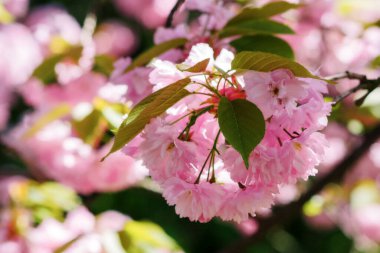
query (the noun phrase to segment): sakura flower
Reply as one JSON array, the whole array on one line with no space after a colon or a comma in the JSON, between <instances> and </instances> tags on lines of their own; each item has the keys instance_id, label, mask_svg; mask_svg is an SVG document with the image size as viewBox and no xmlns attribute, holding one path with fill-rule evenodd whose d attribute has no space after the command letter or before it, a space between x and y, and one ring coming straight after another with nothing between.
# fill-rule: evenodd
<instances>
[{"instance_id":1,"label":"sakura flower","mask_svg":"<svg viewBox=\"0 0 380 253\"><path fill-rule=\"evenodd\" d=\"M81 29L79 25L73 17L69 15L66 11L58 7L52 6L46 6L37 9L30 13L26 20L26 25L30 28L36 39L40 44L45 55L46 55L53 51L60 52L60 47L64 47L66 42L70 45L75 45L79 43L80 37Z\"/></svg>"},{"instance_id":2,"label":"sakura flower","mask_svg":"<svg viewBox=\"0 0 380 253\"><path fill-rule=\"evenodd\" d=\"M34 136L29 138L22 137L25 132L39 115L30 115L24 119L24 122L4 138L7 144L16 150L27 164L32 168L34 173L47 178L54 179L75 189L79 192L87 194L98 191L116 191L130 186L145 177L146 171L139 161L132 158L121 153L114 156L104 162L100 162L101 158L105 155L110 147L106 146L98 150L94 149L88 144L81 139L72 135L73 130L69 123L64 121L56 121L49 124Z\"/></svg>"},{"instance_id":3,"label":"sakura flower","mask_svg":"<svg viewBox=\"0 0 380 253\"><path fill-rule=\"evenodd\" d=\"M202 140L203 138L199 136L202 142L197 142L197 133L195 132L189 134L190 141L186 141L186 135L182 134L182 140L178 138L185 127L185 121L182 121L182 124L176 124L172 126L164 120L156 119L150 124L146 128L145 132L142 136L143 140L139 147L140 153L145 166L148 168L153 179L159 182L164 182L172 177L179 177L190 182L196 180L195 173L196 166L203 162L206 157L207 140Z\"/></svg>"},{"instance_id":4,"label":"sakura flower","mask_svg":"<svg viewBox=\"0 0 380 253\"><path fill-rule=\"evenodd\" d=\"M29 30L23 25L15 23L13 24L0 26L0 48L5 48L8 50L2 50L0 60L0 77L1 85L5 85L14 86L23 84L30 76L34 70L42 61L42 55L38 44Z\"/></svg>"},{"instance_id":5,"label":"sakura flower","mask_svg":"<svg viewBox=\"0 0 380 253\"><path fill-rule=\"evenodd\" d=\"M96 47L97 54L104 54L111 55L115 57L125 56L133 52L136 46L137 39L136 36L131 29L121 23L114 21L109 21L101 24L94 35L94 39Z\"/></svg>"},{"instance_id":6,"label":"sakura flower","mask_svg":"<svg viewBox=\"0 0 380 253\"><path fill-rule=\"evenodd\" d=\"M137 103L152 92L152 84L147 79L147 75L148 77L152 69L144 67L140 67L126 73L123 73L126 69L131 63L131 58L121 58L115 62L115 68L110 78L110 83L117 85L121 85L126 88L125 99L128 101L132 101L133 103Z\"/></svg>"},{"instance_id":7,"label":"sakura flower","mask_svg":"<svg viewBox=\"0 0 380 253\"><path fill-rule=\"evenodd\" d=\"M9 12L15 17L20 18L18 17L23 17L26 13L28 9L29 1L30 0L3 0L2 3L7 11Z\"/></svg>"},{"instance_id":8,"label":"sakura flower","mask_svg":"<svg viewBox=\"0 0 380 253\"><path fill-rule=\"evenodd\" d=\"M264 114L265 118L272 116L277 111L281 111L280 108L284 108L290 114L297 106L296 101L304 98L307 94L305 87L306 84L295 78L291 72L286 70L274 70L269 76L266 74L262 74L266 78L261 80L254 76L260 76L261 74L249 72L244 75L248 99L252 100L260 107Z\"/></svg>"},{"instance_id":9,"label":"sakura flower","mask_svg":"<svg viewBox=\"0 0 380 253\"><path fill-rule=\"evenodd\" d=\"M114 0L115 4L122 13L129 16L132 16L141 22L146 26L150 28L154 28L163 25L168 15L170 10L169 10L168 6L174 6L175 2L174 0L170 0L164 5L162 5L162 2L158 0L144 0L140 1L118 0ZM141 12L142 9L145 12Z\"/></svg>"},{"instance_id":10,"label":"sakura flower","mask_svg":"<svg viewBox=\"0 0 380 253\"><path fill-rule=\"evenodd\" d=\"M227 50L223 50L215 59L213 50L207 43L199 43L192 47L189 54L187 58L182 64L187 67L191 67L200 62L206 59L209 59L209 62L207 66L206 70L211 71L216 67L220 68L224 71L230 70L231 66L231 62L233 58L233 53ZM154 84L154 89L156 90L166 86L177 81L193 74L188 72L187 73L180 70L178 68L175 64L170 61L163 61L158 59L153 62L152 65L154 69L150 74L149 79L152 84ZM201 76L195 76L191 78L194 80L204 81L204 78Z\"/></svg>"},{"instance_id":11,"label":"sakura flower","mask_svg":"<svg viewBox=\"0 0 380 253\"><path fill-rule=\"evenodd\" d=\"M273 203L273 196L276 191L275 186L273 189L269 190L257 184L245 187L241 190L237 185L233 186L236 190L229 189L229 193L225 198L223 206L220 209L218 215L220 217L224 220L231 220L240 223L249 219L249 215L255 216L257 212L264 210L271 207Z\"/></svg>"},{"instance_id":12,"label":"sakura flower","mask_svg":"<svg viewBox=\"0 0 380 253\"><path fill-rule=\"evenodd\" d=\"M74 240L65 250L65 252L87 251L96 252L105 252L101 249L106 248L105 241L101 239L109 233L113 233L122 229L125 223L129 221L128 217L114 211L110 211L103 213L97 217L92 214L84 207L79 207L79 208L70 212L64 222L62 223L54 219L48 219L46 220L36 228L32 229L27 236L31 252L42 252L51 253L73 240Z\"/></svg>"},{"instance_id":13,"label":"sakura flower","mask_svg":"<svg viewBox=\"0 0 380 253\"><path fill-rule=\"evenodd\" d=\"M214 217L224 201L224 197L225 193L222 187L207 182L203 182L199 184L192 184L177 178L171 178L164 183L164 192L163 194L167 201L171 205L176 205L176 212L182 217L188 217L190 220L195 221L207 222Z\"/></svg>"}]
</instances>

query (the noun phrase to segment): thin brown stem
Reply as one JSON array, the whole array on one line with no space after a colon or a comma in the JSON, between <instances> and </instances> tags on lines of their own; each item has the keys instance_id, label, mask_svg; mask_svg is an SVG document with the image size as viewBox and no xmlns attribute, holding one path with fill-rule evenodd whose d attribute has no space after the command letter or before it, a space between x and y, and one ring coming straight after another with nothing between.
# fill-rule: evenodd
<instances>
[{"instance_id":1,"label":"thin brown stem","mask_svg":"<svg viewBox=\"0 0 380 253\"><path fill-rule=\"evenodd\" d=\"M347 71L344 73L340 74L330 77L329 80L336 81L343 79L358 80L360 83L356 86L338 96L334 98L335 105L342 101L344 99L348 96L360 90L364 90L368 92L364 95L362 97L355 101L358 106L360 106L364 101L369 94L375 89L380 86L380 77L376 79L368 79L366 75L359 74Z\"/></svg>"},{"instance_id":2,"label":"thin brown stem","mask_svg":"<svg viewBox=\"0 0 380 253\"><path fill-rule=\"evenodd\" d=\"M176 4L174 5L169 14L166 21L165 26L166 28L170 28L172 25L174 16L176 12L181 6L185 1L186 0L177 0Z\"/></svg>"}]
</instances>

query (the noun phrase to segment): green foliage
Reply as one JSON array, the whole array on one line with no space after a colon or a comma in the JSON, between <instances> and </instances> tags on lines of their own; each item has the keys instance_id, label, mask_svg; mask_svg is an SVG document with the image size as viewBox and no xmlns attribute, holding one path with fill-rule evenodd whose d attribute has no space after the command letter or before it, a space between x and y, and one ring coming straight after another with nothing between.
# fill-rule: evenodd
<instances>
[{"instance_id":1,"label":"green foliage","mask_svg":"<svg viewBox=\"0 0 380 253\"><path fill-rule=\"evenodd\" d=\"M278 22L266 19L252 19L254 20L249 20L230 25L222 29L219 33L219 37L223 38L236 35L244 35L267 34L294 34L294 31L288 26Z\"/></svg>"},{"instance_id":2,"label":"green foliage","mask_svg":"<svg viewBox=\"0 0 380 253\"><path fill-rule=\"evenodd\" d=\"M182 250L180 248L172 238L168 236L162 228L156 224L148 221L130 221L126 223L124 230L119 232L120 241L126 251L130 253L141 253L152 252L155 250L166 250L169 252L179 252Z\"/></svg>"},{"instance_id":3,"label":"green foliage","mask_svg":"<svg viewBox=\"0 0 380 253\"><path fill-rule=\"evenodd\" d=\"M52 83L56 81L56 77L55 68L56 64L63 60L63 59L68 58L75 60L78 60L82 52L82 47L72 47L65 51L64 53L58 54L51 56L43 61L34 71L32 75L32 76L37 78L41 80L44 84L47 84Z\"/></svg>"},{"instance_id":4,"label":"green foliage","mask_svg":"<svg viewBox=\"0 0 380 253\"><path fill-rule=\"evenodd\" d=\"M371 65L372 68L380 68L380 56L377 56L376 58L372 60Z\"/></svg>"},{"instance_id":5,"label":"green foliage","mask_svg":"<svg viewBox=\"0 0 380 253\"><path fill-rule=\"evenodd\" d=\"M24 182L18 183L13 187L11 189L10 195L15 207L23 207L31 210L35 221L39 222L47 218L52 217L61 220L65 212L72 210L80 204L80 199L72 189L55 182L48 182L40 184L30 180Z\"/></svg>"},{"instance_id":6,"label":"green foliage","mask_svg":"<svg viewBox=\"0 0 380 253\"><path fill-rule=\"evenodd\" d=\"M103 74L107 76L110 76L114 69L114 65L113 67L114 61L110 56L106 55L96 55L94 61L93 71Z\"/></svg>"},{"instance_id":7,"label":"green foliage","mask_svg":"<svg viewBox=\"0 0 380 253\"><path fill-rule=\"evenodd\" d=\"M114 143L109 153L106 157L110 154L120 149L121 148L139 134L150 121L152 119L162 114L169 108L186 96L190 94L185 88L191 81L189 78L185 78L173 83L162 89L155 92L144 99L135 106L131 111L127 119L121 124L115 137Z\"/></svg>"},{"instance_id":8,"label":"green foliage","mask_svg":"<svg viewBox=\"0 0 380 253\"><path fill-rule=\"evenodd\" d=\"M247 100L238 99L231 101L224 97L222 97L218 107L218 120L221 131L226 139L242 156L246 167L248 168L249 164L249 156L253 150L260 142L264 136L265 130L265 121L261 112L257 107L257 106Z\"/></svg>"},{"instance_id":9,"label":"green foliage","mask_svg":"<svg viewBox=\"0 0 380 253\"><path fill-rule=\"evenodd\" d=\"M209 63L210 59L211 58L207 58L207 59L201 61L194 65L195 66L190 67L186 66L182 66L181 64L178 64L177 67L179 70L193 73L197 73L205 71Z\"/></svg>"},{"instance_id":10,"label":"green foliage","mask_svg":"<svg viewBox=\"0 0 380 253\"><path fill-rule=\"evenodd\" d=\"M258 51L270 53L282 56L290 59L294 59L294 54L292 49L288 43L281 39L274 36L268 35L256 35L252 36L244 36L229 43L239 52L246 51Z\"/></svg>"},{"instance_id":11,"label":"green foliage","mask_svg":"<svg viewBox=\"0 0 380 253\"><path fill-rule=\"evenodd\" d=\"M75 118L72 122L72 125L75 131L79 138L81 138L83 141L91 146L95 147L98 142L102 137L107 129L108 125L107 121L104 118L102 114L99 110L94 110L88 115L80 120L75 120Z\"/></svg>"},{"instance_id":12,"label":"green foliage","mask_svg":"<svg viewBox=\"0 0 380 253\"><path fill-rule=\"evenodd\" d=\"M29 138L33 136L47 125L54 121L59 119L70 114L71 110L71 106L67 104L63 104L57 105L57 106L53 108L47 113L42 116L37 120L34 123L23 135L23 138Z\"/></svg>"},{"instance_id":13,"label":"green foliage","mask_svg":"<svg viewBox=\"0 0 380 253\"><path fill-rule=\"evenodd\" d=\"M283 68L288 69L293 72L294 75L300 77L320 79L320 78L312 74L304 67L296 62L280 56L268 53L260 52L254 52L244 51L237 54L232 62L232 69L239 70L251 70L264 72L268 72Z\"/></svg>"},{"instance_id":14,"label":"green foliage","mask_svg":"<svg viewBox=\"0 0 380 253\"><path fill-rule=\"evenodd\" d=\"M299 5L297 4L293 4L283 1L279 1L277 2L272 2L260 8L246 8L241 11L241 12L231 19L229 21L226 26L229 26L249 20L256 19L262 19L269 18L276 15L283 13L291 9L293 9L299 7Z\"/></svg>"},{"instance_id":15,"label":"green foliage","mask_svg":"<svg viewBox=\"0 0 380 253\"><path fill-rule=\"evenodd\" d=\"M129 65L125 71L126 72L128 72L132 70L137 67L142 66L148 63L154 58L168 51L168 50L182 46L187 42L187 40L183 38L179 38L167 41L166 41L160 44L158 44L144 52L134 59L134 61Z\"/></svg>"}]
</instances>

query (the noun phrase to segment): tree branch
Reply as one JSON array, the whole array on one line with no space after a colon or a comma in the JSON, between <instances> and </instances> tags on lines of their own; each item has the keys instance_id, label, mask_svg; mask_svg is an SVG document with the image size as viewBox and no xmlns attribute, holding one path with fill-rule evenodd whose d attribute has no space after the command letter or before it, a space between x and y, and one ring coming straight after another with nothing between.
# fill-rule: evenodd
<instances>
[{"instance_id":1,"label":"tree branch","mask_svg":"<svg viewBox=\"0 0 380 253\"><path fill-rule=\"evenodd\" d=\"M354 149L329 173L317 181L312 185L310 189L302 195L298 200L285 205L274 208L271 216L261 218L257 216L256 220L259 225L259 230L254 234L237 242L221 252L225 253L240 253L245 252L249 246L257 242L265 236L270 230L279 225L288 223L301 214L303 205L313 196L322 190L329 183L341 181L346 173L352 168L353 168L360 158L369 150L370 146L380 138L380 123L364 136L363 141Z\"/></svg>"},{"instance_id":2,"label":"tree branch","mask_svg":"<svg viewBox=\"0 0 380 253\"><path fill-rule=\"evenodd\" d=\"M167 18L165 25L166 28L170 28L172 25L173 19L176 12L181 6L185 1L186 0L177 0L176 4L174 6L171 10Z\"/></svg>"},{"instance_id":3,"label":"tree branch","mask_svg":"<svg viewBox=\"0 0 380 253\"><path fill-rule=\"evenodd\" d=\"M346 72L329 78L330 80L335 81L343 79L358 80L359 84L351 89L342 94L334 99L335 104L339 103L341 101L348 96L360 90L367 90L367 93L357 100L355 102L357 106L360 106L364 101L369 94L375 89L380 86L380 76L376 79L368 79L366 75L359 74L346 71Z\"/></svg>"}]
</instances>

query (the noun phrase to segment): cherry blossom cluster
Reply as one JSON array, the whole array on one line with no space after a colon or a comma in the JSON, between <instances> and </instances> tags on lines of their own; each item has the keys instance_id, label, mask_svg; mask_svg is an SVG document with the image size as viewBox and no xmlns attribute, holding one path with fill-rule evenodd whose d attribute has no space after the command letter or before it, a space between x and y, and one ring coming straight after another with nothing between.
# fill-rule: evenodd
<instances>
[{"instance_id":1,"label":"cherry blossom cluster","mask_svg":"<svg viewBox=\"0 0 380 253\"><path fill-rule=\"evenodd\" d=\"M299 179L306 179L317 172L315 168L323 159L326 142L322 133L317 132L326 126L331 107L322 97L327 90L326 83L318 80L296 78L290 70L280 69L267 73L248 71L242 74L231 73L231 62L234 57L233 53L224 49L214 58L215 52L208 44L200 43L192 47L187 58L180 66L192 66L204 60L210 59L203 73L191 73L179 70L174 62L158 60L153 63L154 68L150 75L150 82L158 89L189 76L193 82L186 88L193 93L175 105L163 116L153 120L145 129L142 135L126 146L125 152L140 157L152 177L163 188L163 195L170 205L175 205L177 213L182 217L205 222L216 216L226 220L242 221L259 211L268 208L272 205L274 196L278 191L278 187L284 184L293 184ZM229 100L245 99L257 105L264 117L266 128L264 138L249 156L249 168L246 168L239 153L226 142L219 129L218 120L218 103L221 97L225 97Z\"/></svg>"}]
</instances>

